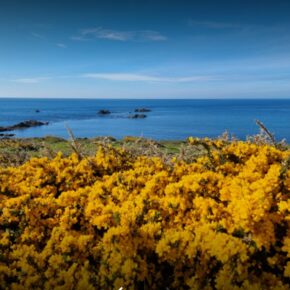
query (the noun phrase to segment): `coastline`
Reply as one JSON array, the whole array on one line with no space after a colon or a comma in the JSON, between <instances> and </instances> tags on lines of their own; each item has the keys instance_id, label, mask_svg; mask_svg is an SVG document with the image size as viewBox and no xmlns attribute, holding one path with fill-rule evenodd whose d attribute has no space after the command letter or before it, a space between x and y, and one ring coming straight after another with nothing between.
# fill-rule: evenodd
<instances>
[{"instance_id":1,"label":"coastline","mask_svg":"<svg viewBox=\"0 0 290 290\"><path fill-rule=\"evenodd\" d=\"M119 139L125 136L141 136L158 140L183 140L190 136L196 136L202 138L207 136L211 138L220 136L226 130L234 134L240 139L244 139L249 135L257 134L256 118L260 120L279 138L286 138L290 140L290 131L288 125L290 121L290 100L284 100L84 100L51 100L44 99L6 100L0 99L0 105L3 109L0 115L0 127L6 127L13 126L28 120L36 120L40 122L49 122L48 126L37 126L21 130L9 131L19 138L53 136L58 136L64 138L68 137L66 126L72 129L76 137L112 136ZM146 113L147 117L142 119L127 118L133 114L136 108L149 108L152 112ZM101 109L109 110L112 114L98 114Z\"/></svg>"},{"instance_id":2,"label":"coastline","mask_svg":"<svg viewBox=\"0 0 290 290\"><path fill-rule=\"evenodd\" d=\"M91 138L86 137L82 138L76 138L71 130L67 128L68 139L56 136L34 137L23 138L13 137L4 137L0 138L0 166L6 167L9 166L18 166L33 158L38 158L47 157L51 159L60 153L64 156L68 156L76 152L78 156L89 157L95 156L96 152L103 147L119 149L123 149L128 152L133 156L137 156L158 157L168 161L173 158L177 158L188 163L194 161L199 157L211 154L211 150L217 150L215 142L224 142L228 144L235 141L248 142L258 145L268 145L285 150L289 149L289 146L285 139L279 140L268 129L263 123L257 120L256 123L260 129L260 133L249 136L244 140L237 138L226 131L216 138L205 137L203 138L189 136L183 140L160 140L135 136L127 136L118 139L111 136L98 136Z\"/></svg>"}]
</instances>

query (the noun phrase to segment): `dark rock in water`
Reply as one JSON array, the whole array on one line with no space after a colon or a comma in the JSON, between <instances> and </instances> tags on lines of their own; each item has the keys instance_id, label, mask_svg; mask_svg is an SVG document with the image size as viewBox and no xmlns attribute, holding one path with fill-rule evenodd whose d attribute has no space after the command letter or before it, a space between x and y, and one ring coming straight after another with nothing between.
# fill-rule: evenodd
<instances>
[{"instance_id":1,"label":"dark rock in water","mask_svg":"<svg viewBox=\"0 0 290 290\"><path fill-rule=\"evenodd\" d=\"M38 113L41 111L38 109L36 109L35 112Z\"/></svg>"},{"instance_id":2,"label":"dark rock in water","mask_svg":"<svg viewBox=\"0 0 290 290\"><path fill-rule=\"evenodd\" d=\"M14 130L17 129L27 128L39 126L46 125L48 125L48 122L45 122L33 120L29 120L27 121L21 122L15 125L11 126Z\"/></svg>"},{"instance_id":3,"label":"dark rock in water","mask_svg":"<svg viewBox=\"0 0 290 290\"><path fill-rule=\"evenodd\" d=\"M33 120L29 120L27 121L21 122L17 124L10 126L4 127L0 127L0 132L12 131L14 130L25 129L27 128L41 126L50 124L48 122L44 122Z\"/></svg>"},{"instance_id":4,"label":"dark rock in water","mask_svg":"<svg viewBox=\"0 0 290 290\"><path fill-rule=\"evenodd\" d=\"M137 112L151 112L151 110L147 108L138 108L133 111Z\"/></svg>"},{"instance_id":5,"label":"dark rock in water","mask_svg":"<svg viewBox=\"0 0 290 290\"><path fill-rule=\"evenodd\" d=\"M15 134L10 134L0 133L0 137L3 138L7 138L15 136Z\"/></svg>"},{"instance_id":6,"label":"dark rock in water","mask_svg":"<svg viewBox=\"0 0 290 290\"><path fill-rule=\"evenodd\" d=\"M135 115L131 115L127 118L134 119L142 119L148 117L144 114L133 114Z\"/></svg>"},{"instance_id":7,"label":"dark rock in water","mask_svg":"<svg viewBox=\"0 0 290 290\"><path fill-rule=\"evenodd\" d=\"M99 110L98 114L103 115L107 115L112 113L110 111L105 109L100 109L102 110Z\"/></svg>"}]
</instances>

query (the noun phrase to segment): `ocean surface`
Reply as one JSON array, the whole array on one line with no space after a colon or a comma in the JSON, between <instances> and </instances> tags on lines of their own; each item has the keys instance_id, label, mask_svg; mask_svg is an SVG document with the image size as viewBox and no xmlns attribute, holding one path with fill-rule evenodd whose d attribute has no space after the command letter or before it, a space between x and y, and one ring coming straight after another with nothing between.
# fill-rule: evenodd
<instances>
[{"instance_id":1,"label":"ocean surface","mask_svg":"<svg viewBox=\"0 0 290 290\"><path fill-rule=\"evenodd\" d=\"M8 99L2 98L0 102L0 126L12 125L27 120L48 121L50 125L14 131L17 137L39 137L51 135L69 138L66 128L67 125L73 132L76 137L112 136L116 138L121 138L125 136L140 136L162 140L182 140L189 136L206 137L218 137L226 130L238 138L244 139L249 135L257 134L260 130L255 123L256 118L264 123L269 130L275 134L276 139L285 139L290 142L290 100L279 99L275 100L168 100L131 100L77 99ZM132 114L136 108L149 108L152 112L146 113L147 119L129 119L128 115ZM97 114L100 109L107 109L111 111L110 115L101 116Z\"/></svg>"}]
</instances>

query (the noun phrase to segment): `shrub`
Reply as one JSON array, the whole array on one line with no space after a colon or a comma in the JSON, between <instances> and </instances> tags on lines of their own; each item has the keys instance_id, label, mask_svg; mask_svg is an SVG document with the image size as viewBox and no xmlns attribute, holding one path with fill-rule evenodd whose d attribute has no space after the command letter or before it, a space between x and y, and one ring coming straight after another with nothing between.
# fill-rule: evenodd
<instances>
[{"instance_id":1,"label":"shrub","mask_svg":"<svg viewBox=\"0 0 290 290\"><path fill-rule=\"evenodd\" d=\"M289 152L269 145L257 145L249 142L213 140L197 140L191 138L188 142L204 144L208 154L188 163L175 158L170 164L157 157L133 156L121 149L101 148L94 157L82 158L75 154L65 158L60 154L53 159L43 158L33 159L18 167L0 168L0 284L3 289L117 289L121 287L127 289L289 289L290 273L290 203L289 199L290 187Z\"/></svg>"}]
</instances>

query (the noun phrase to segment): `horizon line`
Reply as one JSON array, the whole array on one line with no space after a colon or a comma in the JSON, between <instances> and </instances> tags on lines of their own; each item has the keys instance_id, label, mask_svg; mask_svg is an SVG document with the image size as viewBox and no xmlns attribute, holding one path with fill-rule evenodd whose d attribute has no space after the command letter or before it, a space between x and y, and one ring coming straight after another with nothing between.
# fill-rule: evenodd
<instances>
[{"instance_id":1,"label":"horizon line","mask_svg":"<svg viewBox=\"0 0 290 290\"><path fill-rule=\"evenodd\" d=\"M51 99L56 100L56 99L63 100L73 100L71 99L80 100L144 100L152 101L155 100L290 100L290 96L288 97L277 97L279 98L273 97L240 97L236 98L224 97L217 97L195 98L119 98L91 97L1 97L0 95L0 100L21 99L26 99L47 100Z\"/></svg>"}]
</instances>

